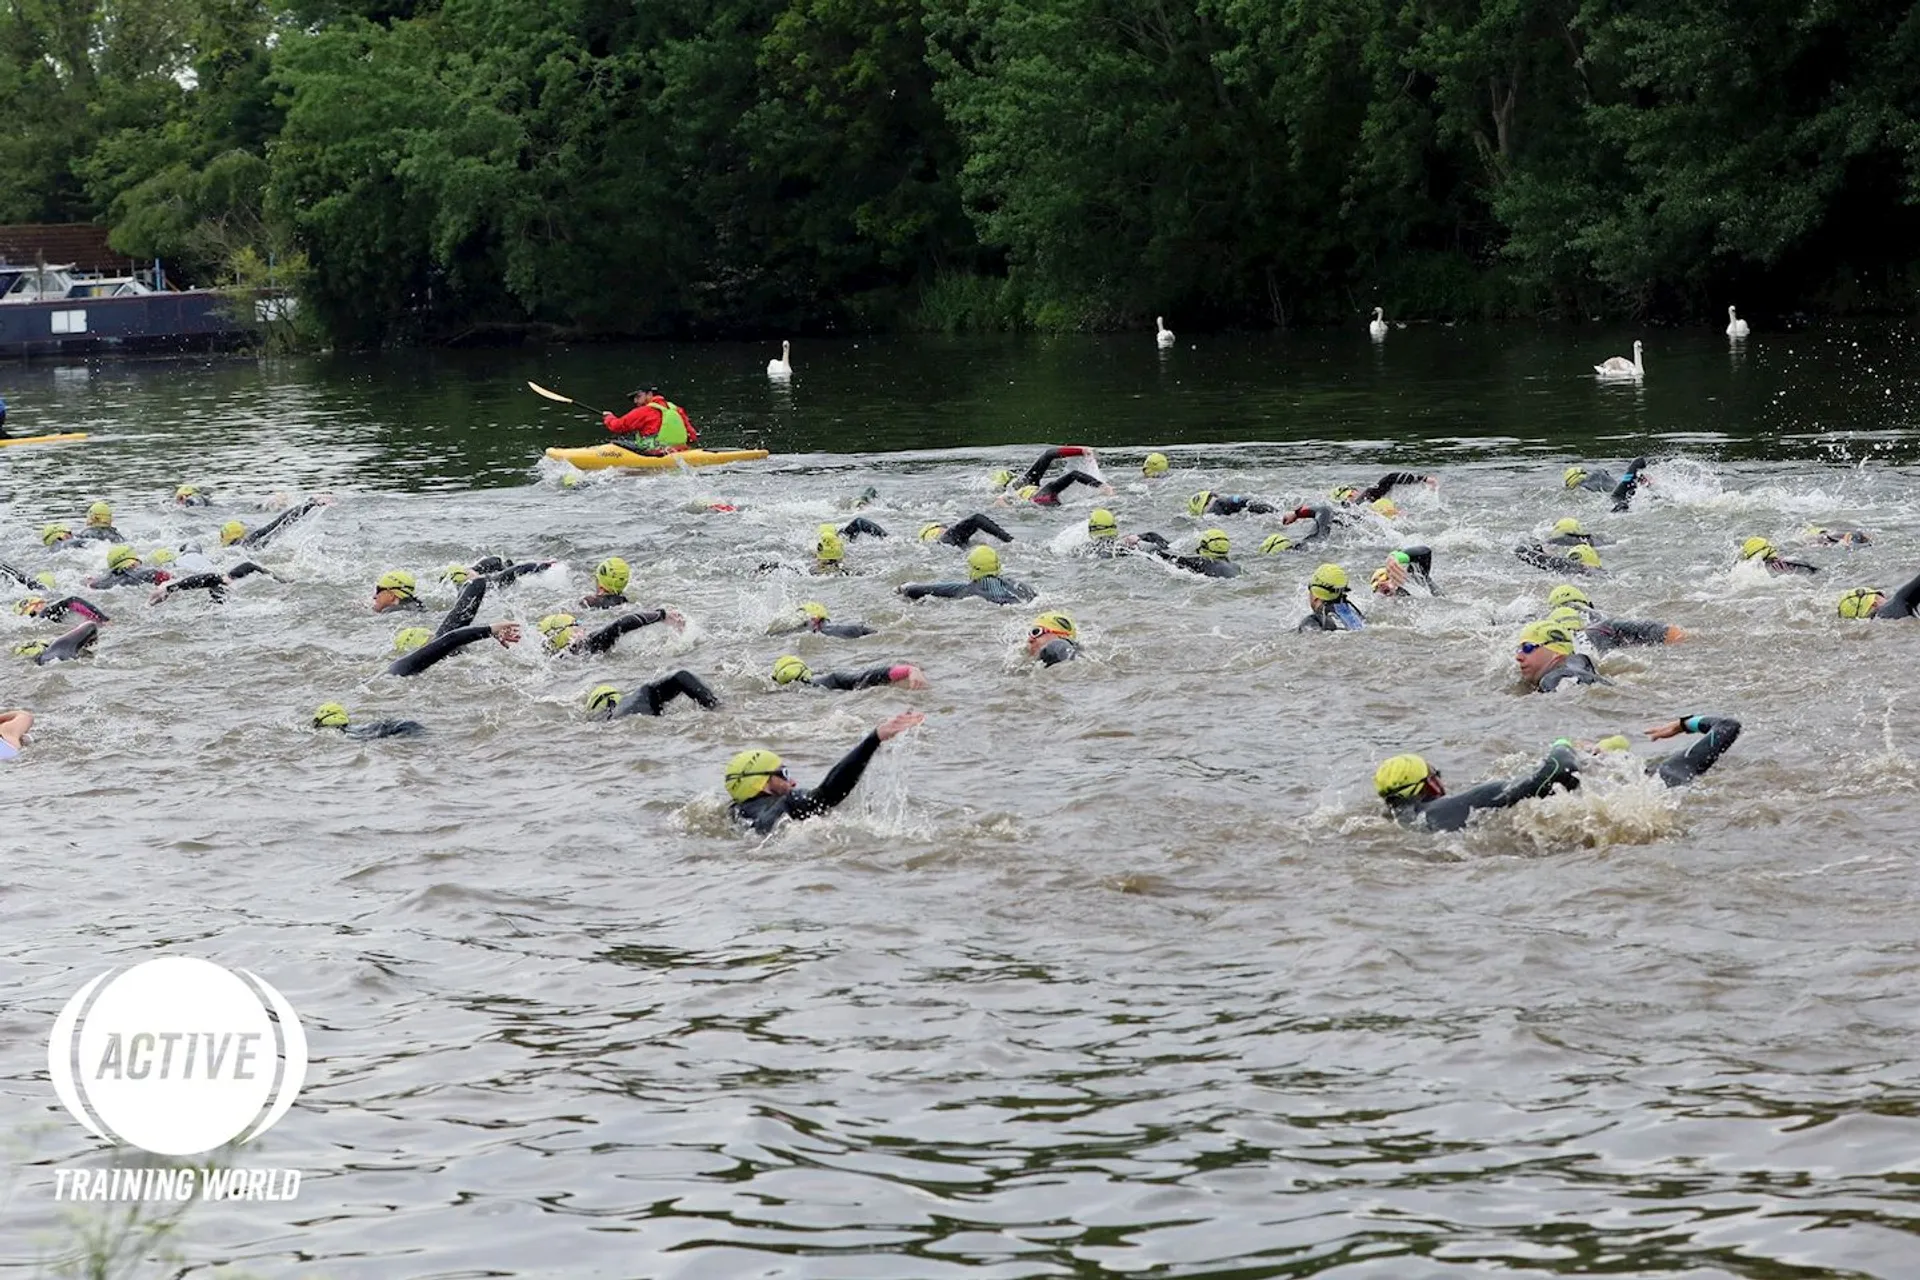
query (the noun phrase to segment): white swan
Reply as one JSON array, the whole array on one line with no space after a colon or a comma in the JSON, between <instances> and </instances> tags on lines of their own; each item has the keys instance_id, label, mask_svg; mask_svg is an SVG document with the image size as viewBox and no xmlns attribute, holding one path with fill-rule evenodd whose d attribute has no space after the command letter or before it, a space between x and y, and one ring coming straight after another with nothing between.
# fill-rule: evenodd
<instances>
[{"instance_id":1,"label":"white swan","mask_svg":"<svg viewBox=\"0 0 1920 1280\"><path fill-rule=\"evenodd\" d=\"M1747 321L1737 317L1735 307L1730 305L1728 309L1729 322L1725 331L1728 336L1734 338L1744 338L1750 335L1750 327Z\"/></svg>"},{"instance_id":2,"label":"white swan","mask_svg":"<svg viewBox=\"0 0 1920 1280\"><path fill-rule=\"evenodd\" d=\"M767 375L771 378L788 378L792 376L793 371L790 361L790 341L783 340L781 357L769 361L767 367Z\"/></svg>"},{"instance_id":3,"label":"white swan","mask_svg":"<svg viewBox=\"0 0 1920 1280\"><path fill-rule=\"evenodd\" d=\"M1172 346L1175 341L1175 334L1169 329L1165 327L1163 316L1156 316L1156 324L1157 328L1156 339L1158 345L1163 348Z\"/></svg>"},{"instance_id":4,"label":"white swan","mask_svg":"<svg viewBox=\"0 0 1920 1280\"><path fill-rule=\"evenodd\" d=\"M1383 308L1376 307L1373 314L1373 318L1369 325L1370 336L1376 339L1384 338L1388 332L1388 327L1383 317Z\"/></svg>"},{"instance_id":5,"label":"white swan","mask_svg":"<svg viewBox=\"0 0 1920 1280\"><path fill-rule=\"evenodd\" d=\"M1619 356L1611 357L1604 363L1594 366L1595 373L1604 379L1640 380L1644 375L1644 366L1642 362L1643 342L1636 339L1633 345L1633 357L1631 361Z\"/></svg>"}]
</instances>

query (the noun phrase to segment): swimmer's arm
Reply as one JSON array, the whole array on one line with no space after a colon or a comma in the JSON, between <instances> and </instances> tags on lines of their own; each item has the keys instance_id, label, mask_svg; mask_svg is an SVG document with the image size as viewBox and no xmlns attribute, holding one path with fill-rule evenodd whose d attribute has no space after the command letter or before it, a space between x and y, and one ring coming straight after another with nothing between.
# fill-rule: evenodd
<instances>
[{"instance_id":1,"label":"swimmer's arm","mask_svg":"<svg viewBox=\"0 0 1920 1280\"><path fill-rule=\"evenodd\" d=\"M1609 619L1588 629L1602 631L1609 636L1615 645L1651 645L1668 643L1671 629L1666 623Z\"/></svg>"},{"instance_id":2,"label":"swimmer's arm","mask_svg":"<svg viewBox=\"0 0 1920 1280\"><path fill-rule=\"evenodd\" d=\"M490 573L486 577L503 585L508 584L520 577L540 572L552 567L554 560L526 562L511 565Z\"/></svg>"},{"instance_id":3,"label":"swimmer's arm","mask_svg":"<svg viewBox=\"0 0 1920 1280\"><path fill-rule=\"evenodd\" d=\"M1373 485L1362 490L1356 499L1357 503L1362 504L1371 502L1388 495L1396 485L1422 483L1428 478L1418 473L1402 472L1391 472L1384 475Z\"/></svg>"},{"instance_id":4,"label":"swimmer's arm","mask_svg":"<svg viewBox=\"0 0 1920 1280\"><path fill-rule=\"evenodd\" d=\"M1003 542L1012 542L1013 536L989 516L977 512L946 530L938 540L954 547L965 547L975 533L984 532Z\"/></svg>"},{"instance_id":5,"label":"swimmer's arm","mask_svg":"<svg viewBox=\"0 0 1920 1280\"><path fill-rule=\"evenodd\" d=\"M842 537L849 539L864 535L885 538L889 536L886 530L875 522L864 517L855 517L840 529Z\"/></svg>"},{"instance_id":6,"label":"swimmer's arm","mask_svg":"<svg viewBox=\"0 0 1920 1280\"><path fill-rule=\"evenodd\" d=\"M1474 807L1502 808L1512 806L1525 799L1543 797L1551 793L1557 784L1571 790L1578 787L1578 764L1571 744L1560 742L1555 744L1533 772L1497 785L1492 792L1476 802ZM1487 783L1466 793L1471 796L1486 790Z\"/></svg>"},{"instance_id":7,"label":"swimmer's arm","mask_svg":"<svg viewBox=\"0 0 1920 1280\"><path fill-rule=\"evenodd\" d=\"M875 634L875 629L862 624L852 623L840 623L826 622L813 629L818 633L837 638L857 638Z\"/></svg>"},{"instance_id":8,"label":"swimmer's arm","mask_svg":"<svg viewBox=\"0 0 1920 1280\"><path fill-rule=\"evenodd\" d=\"M1016 491L1029 485L1037 485L1042 477L1053 462L1062 457L1079 456L1085 451L1079 446L1065 446L1046 449L1016 482L1008 487L1010 491Z\"/></svg>"},{"instance_id":9,"label":"swimmer's arm","mask_svg":"<svg viewBox=\"0 0 1920 1280\"><path fill-rule=\"evenodd\" d=\"M76 596L69 596L53 603L46 608L43 615L48 621L58 621L70 614L96 622L107 622L111 620L104 610L84 599Z\"/></svg>"},{"instance_id":10,"label":"swimmer's arm","mask_svg":"<svg viewBox=\"0 0 1920 1280\"><path fill-rule=\"evenodd\" d=\"M626 614L589 636L583 646L585 653L603 653L612 649L619 638L627 633L668 619L672 610L660 609Z\"/></svg>"},{"instance_id":11,"label":"swimmer's arm","mask_svg":"<svg viewBox=\"0 0 1920 1280\"><path fill-rule=\"evenodd\" d=\"M831 768L820 784L808 793L809 800L823 810L835 807L849 796L861 777L881 742L877 733L871 731L856 746Z\"/></svg>"},{"instance_id":12,"label":"swimmer's arm","mask_svg":"<svg viewBox=\"0 0 1920 1280\"><path fill-rule=\"evenodd\" d=\"M1708 770L1735 743L1741 732L1741 723L1732 717L1696 716L1682 718L1648 731L1648 736L1656 739L1676 736L1683 732L1703 735L1701 739L1684 752L1661 761L1653 770L1671 787L1693 780Z\"/></svg>"},{"instance_id":13,"label":"swimmer's arm","mask_svg":"<svg viewBox=\"0 0 1920 1280\"><path fill-rule=\"evenodd\" d=\"M410 676L420 673L463 647L493 636L493 628L486 626L472 626L442 632L420 648L402 655L389 666L388 673L399 676Z\"/></svg>"},{"instance_id":14,"label":"swimmer's arm","mask_svg":"<svg viewBox=\"0 0 1920 1280\"><path fill-rule=\"evenodd\" d=\"M472 579L462 587L454 605L443 619L436 631L436 638L470 626L483 602L487 589L488 581L484 576Z\"/></svg>"},{"instance_id":15,"label":"swimmer's arm","mask_svg":"<svg viewBox=\"0 0 1920 1280\"><path fill-rule=\"evenodd\" d=\"M183 590L207 590L215 602L224 601L226 580L220 573L200 573L172 581L158 588L150 595L150 604L159 604L174 593Z\"/></svg>"},{"instance_id":16,"label":"swimmer's arm","mask_svg":"<svg viewBox=\"0 0 1920 1280\"><path fill-rule=\"evenodd\" d=\"M1874 617L1895 619L1913 616L1920 601L1920 577L1916 577L1887 596L1875 613Z\"/></svg>"},{"instance_id":17,"label":"swimmer's arm","mask_svg":"<svg viewBox=\"0 0 1920 1280\"><path fill-rule=\"evenodd\" d=\"M973 582L943 582L941 583L912 583L904 584L897 590L910 601L928 597L939 598L956 598L973 593Z\"/></svg>"}]
</instances>

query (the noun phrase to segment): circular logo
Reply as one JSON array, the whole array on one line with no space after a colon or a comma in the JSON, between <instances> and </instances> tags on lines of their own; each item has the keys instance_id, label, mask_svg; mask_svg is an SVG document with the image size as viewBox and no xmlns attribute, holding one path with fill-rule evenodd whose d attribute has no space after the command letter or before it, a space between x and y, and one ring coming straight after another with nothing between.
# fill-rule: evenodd
<instances>
[{"instance_id":1,"label":"circular logo","mask_svg":"<svg viewBox=\"0 0 1920 1280\"><path fill-rule=\"evenodd\" d=\"M285 1115L300 1091L308 1061L304 1031L286 999L259 976L190 957L165 957L95 977L70 999L57 1018L49 1044L48 1063L57 1096L78 1121L96 1136L171 1157L198 1154L234 1141L249 1142Z\"/></svg>"}]
</instances>

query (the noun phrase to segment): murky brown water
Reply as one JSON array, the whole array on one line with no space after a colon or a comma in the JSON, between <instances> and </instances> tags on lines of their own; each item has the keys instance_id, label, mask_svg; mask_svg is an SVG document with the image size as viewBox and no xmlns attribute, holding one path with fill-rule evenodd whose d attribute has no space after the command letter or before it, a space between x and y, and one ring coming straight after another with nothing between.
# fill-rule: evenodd
<instances>
[{"instance_id":1,"label":"murky brown water","mask_svg":"<svg viewBox=\"0 0 1920 1280\"><path fill-rule=\"evenodd\" d=\"M137 547L199 539L273 489L334 491L338 505L256 557L293 581L239 583L225 606L102 594L116 618L92 661L11 669L0 698L42 714L27 757L0 769L0 1127L14 1146L0 1188L0 1275L43 1275L75 1237L50 1195L54 1170L114 1160L60 1110L46 1077L45 1040L61 1003L97 971L174 950L261 972L301 1011L316 1061L294 1112L235 1161L304 1171L296 1203L195 1205L153 1275L803 1277L1071 1276L1913 1276L1919 1063L1914 624L1839 622L1836 595L1920 573L1912 356L1883 333L1650 338L1645 387L1596 387L1586 368L1633 337L1406 330L1377 351L1347 335L1152 343L799 343L791 388L769 388L757 347L6 370L13 428L94 430L85 445L0 451L0 557L75 587L102 552L42 552L35 531L104 495ZM1317 554L1254 555L1274 517L1220 518L1248 572L1224 584L1075 555L1088 503L1008 513L1007 571L1080 619L1091 661L1039 672L1020 656L1030 609L898 600L893 585L960 573L960 555L914 541L917 526L987 508L984 473L1067 439L1103 445L1121 525L1193 540L1185 497L1200 486L1293 502L1403 466L1442 476L1400 519L1340 531L1325 554L1359 578L1395 544L1431 544L1444 597L1379 604L1363 634L1294 635ZM682 608L688 632L639 631L601 660L478 647L411 681L380 675L396 621L366 612L371 578L404 566L445 606L439 567L483 552L566 561L492 599L481 617L532 620L585 593L601 555L631 560L636 601ZM1585 788L1437 837L1382 819L1368 781L1384 755L1420 750L1459 784L1526 768L1550 738L1632 732L1688 712L1739 716L1744 737L1701 784L1673 793L1600 767ZM1509 552L1565 514L1618 539L1592 592L1611 614L1680 624L1688 643L1604 657L1613 687L1517 697L1510 645L1555 581ZM538 448L594 436L524 390L525 378L608 401L637 380L667 384L716 443L767 442L773 461L727 472L560 483ZM759 843L730 829L717 782L728 754L764 742L813 780L876 719L912 705L927 725L885 749L848 807ZM632 686L684 665L711 681L726 706L604 725L583 716L590 685ZM870 483L889 541L854 541L843 580L753 572L804 549ZM913 660L934 682L926 693L774 690L766 671L789 650L820 670ZM1657 457L1658 486L1625 516L1558 487L1563 465ZM304 728L315 703L424 720L428 739L356 744ZM861 642L770 638L767 622L807 598L882 629ZM1825 567L1812 581L1733 569L1733 548L1758 533ZM1854 554L1795 542L1809 523L1864 525L1877 543ZM182 480L213 488L222 507L180 514L165 499ZM1146 447L1167 448L1176 473L1151 487L1136 477ZM0 611L5 646L56 628Z\"/></svg>"}]
</instances>

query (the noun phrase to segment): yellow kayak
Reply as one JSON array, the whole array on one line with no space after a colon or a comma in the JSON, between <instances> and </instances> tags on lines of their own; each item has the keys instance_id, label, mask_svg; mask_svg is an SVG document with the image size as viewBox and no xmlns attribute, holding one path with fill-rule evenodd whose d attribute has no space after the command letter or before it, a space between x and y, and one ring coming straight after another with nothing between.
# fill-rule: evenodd
<instances>
[{"instance_id":1,"label":"yellow kayak","mask_svg":"<svg viewBox=\"0 0 1920 1280\"><path fill-rule=\"evenodd\" d=\"M77 441L87 439L87 432L70 432L26 437L0 437L0 446L22 445Z\"/></svg>"},{"instance_id":2,"label":"yellow kayak","mask_svg":"<svg viewBox=\"0 0 1920 1280\"><path fill-rule=\"evenodd\" d=\"M627 468L653 469L707 466L764 459L770 455L765 449L713 450L695 448L657 456L637 453L612 442L597 445L572 448L551 447L545 450L546 456L584 470Z\"/></svg>"}]
</instances>

